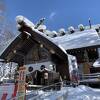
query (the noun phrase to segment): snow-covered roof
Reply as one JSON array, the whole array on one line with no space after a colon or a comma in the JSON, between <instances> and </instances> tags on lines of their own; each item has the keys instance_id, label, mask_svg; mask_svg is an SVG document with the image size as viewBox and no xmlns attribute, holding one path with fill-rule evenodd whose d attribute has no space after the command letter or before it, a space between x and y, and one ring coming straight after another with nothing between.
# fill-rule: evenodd
<instances>
[{"instance_id":1,"label":"snow-covered roof","mask_svg":"<svg viewBox=\"0 0 100 100\"><path fill-rule=\"evenodd\" d=\"M72 34L68 35L60 36L62 37L57 37L52 39L56 44L60 44L63 48L67 50L72 49L83 48L84 47L95 46L100 45L100 39L98 33L93 29L88 29L90 30L85 30L80 32L76 32Z\"/></svg>"},{"instance_id":2,"label":"snow-covered roof","mask_svg":"<svg viewBox=\"0 0 100 100\"><path fill-rule=\"evenodd\" d=\"M85 47L94 46L100 45L100 39L97 32L96 32L95 28L98 26L100 26L98 23L97 25L93 25L92 29L89 29L87 26L87 29L83 31L77 31L72 34L68 35L68 34L63 36L59 36L55 38L50 39L59 46L60 44L65 50L72 49L81 48ZM18 24L20 21L20 24L22 20L28 27L32 28L35 26L31 23L33 22L31 22L26 18L22 16L18 16L17 19Z\"/></svg>"},{"instance_id":3,"label":"snow-covered roof","mask_svg":"<svg viewBox=\"0 0 100 100\"><path fill-rule=\"evenodd\" d=\"M15 52L19 51L18 52L20 51L22 53L20 54L25 56L29 51L29 49L31 49L33 45L34 46L37 43L44 45L45 48L48 49L49 52L53 54L55 53L57 55L61 58L65 60L66 59L67 61L67 54L65 50L63 49L61 45L55 45L57 44L53 42L50 37L48 37L42 32L41 32L37 29L35 29L33 24L26 18L22 16L18 16L16 19L19 26L22 26L17 28L22 28L22 30L19 29L20 33L21 32L16 38L12 39L10 43L9 42L8 46L4 45L7 47L3 49L0 55L1 60L2 59L7 59L5 60L12 59L10 60L15 59L12 61L17 61L15 60L21 61L18 59L19 55ZM29 36L28 39L25 39L24 40L22 43L21 40L26 37L27 38L27 34ZM13 54L12 55L12 56L9 55ZM30 48L28 49L26 48ZM31 42L32 41L34 42ZM10 58L11 57L13 58Z\"/></svg>"},{"instance_id":4,"label":"snow-covered roof","mask_svg":"<svg viewBox=\"0 0 100 100\"><path fill-rule=\"evenodd\" d=\"M42 45L43 44L52 51L52 48L54 52L55 50L58 55L58 51L61 56L61 53L65 55L66 55L65 50L67 50L81 48L95 46L96 46L100 45L100 39L98 34L95 29L87 29L83 31L78 31L68 35L68 34L62 36L54 37L56 38L51 38L45 35L46 34L39 31L36 29L34 29L34 24L26 18L22 16L18 16L16 19L19 26L21 26L22 23L24 26L30 28L29 34L31 32L30 36L40 43L40 41ZM17 36L7 42L5 42L2 44L0 44L0 55L5 53L3 52L6 50L5 54L6 53L9 52L9 49L6 48L9 46L9 48L12 42L14 46L17 43L15 42L20 40L20 38L18 34ZM26 33L26 30L25 31Z\"/></svg>"}]
</instances>

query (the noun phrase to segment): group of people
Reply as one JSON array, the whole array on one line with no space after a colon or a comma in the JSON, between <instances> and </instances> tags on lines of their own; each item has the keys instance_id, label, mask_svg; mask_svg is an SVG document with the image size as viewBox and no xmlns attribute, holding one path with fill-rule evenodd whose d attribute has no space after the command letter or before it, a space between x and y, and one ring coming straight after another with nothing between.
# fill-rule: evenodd
<instances>
[{"instance_id":1,"label":"group of people","mask_svg":"<svg viewBox=\"0 0 100 100\"><path fill-rule=\"evenodd\" d=\"M49 83L48 84L49 80L48 82L49 74L49 70L44 66L46 65L41 65L40 69L42 70L38 71L40 70L36 70L28 75L26 78L27 83L37 85L48 85Z\"/></svg>"}]
</instances>

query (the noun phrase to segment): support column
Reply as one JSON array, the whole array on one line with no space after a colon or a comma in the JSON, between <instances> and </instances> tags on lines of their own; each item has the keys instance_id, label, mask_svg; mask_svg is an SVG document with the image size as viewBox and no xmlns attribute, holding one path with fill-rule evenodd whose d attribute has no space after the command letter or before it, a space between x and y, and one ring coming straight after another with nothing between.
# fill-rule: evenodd
<instances>
[{"instance_id":1,"label":"support column","mask_svg":"<svg viewBox=\"0 0 100 100\"><path fill-rule=\"evenodd\" d=\"M85 62L83 64L83 74L90 74L90 66L89 61L88 54L85 48L84 54L84 58Z\"/></svg>"}]
</instances>

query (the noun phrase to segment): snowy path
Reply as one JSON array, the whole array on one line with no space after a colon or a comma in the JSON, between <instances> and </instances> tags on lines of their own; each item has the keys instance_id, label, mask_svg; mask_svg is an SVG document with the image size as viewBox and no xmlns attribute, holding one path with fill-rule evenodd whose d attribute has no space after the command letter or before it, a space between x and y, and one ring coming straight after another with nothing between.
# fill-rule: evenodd
<instances>
[{"instance_id":1,"label":"snowy path","mask_svg":"<svg viewBox=\"0 0 100 100\"><path fill-rule=\"evenodd\" d=\"M68 95L67 100L100 100L100 89L94 89L86 86L80 85L82 86L78 86L77 88L69 88L68 91Z\"/></svg>"},{"instance_id":2,"label":"snowy path","mask_svg":"<svg viewBox=\"0 0 100 100\"><path fill-rule=\"evenodd\" d=\"M48 92L38 91L38 96L34 97L28 100L35 100L33 99L38 100L100 100L100 89L95 89L82 85L79 86L75 88L71 87L64 87L59 91L52 91Z\"/></svg>"}]
</instances>

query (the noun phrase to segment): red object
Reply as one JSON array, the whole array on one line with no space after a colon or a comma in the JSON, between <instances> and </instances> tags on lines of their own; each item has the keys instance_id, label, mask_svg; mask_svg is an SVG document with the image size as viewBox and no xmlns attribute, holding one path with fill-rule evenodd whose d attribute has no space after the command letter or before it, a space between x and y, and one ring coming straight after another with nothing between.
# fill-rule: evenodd
<instances>
[{"instance_id":1,"label":"red object","mask_svg":"<svg viewBox=\"0 0 100 100\"><path fill-rule=\"evenodd\" d=\"M18 84L15 84L14 93L12 94L12 98L16 97L17 92L18 88ZM14 98L13 100L15 100Z\"/></svg>"}]
</instances>

